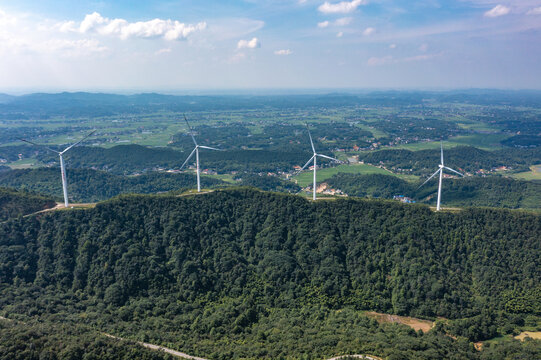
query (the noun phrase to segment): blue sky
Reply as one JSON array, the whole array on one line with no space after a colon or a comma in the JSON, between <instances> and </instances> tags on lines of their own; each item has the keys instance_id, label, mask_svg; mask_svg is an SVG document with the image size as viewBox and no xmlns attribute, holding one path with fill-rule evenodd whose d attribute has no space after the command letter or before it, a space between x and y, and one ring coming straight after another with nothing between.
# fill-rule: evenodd
<instances>
[{"instance_id":1,"label":"blue sky","mask_svg":"<svg viewBox=\"0 0 541 360\"><path fill-rule=\"evenodd\" d=\"M0 0L0 91L9 92L73 90L154 91L247 89L374 88L541 88L541 0L494 1L490 0L423 0L419 1L377 0L330 0L160 1L118 0L114 1L20 0L16 1Z\"/></svg>"}]
</instances>

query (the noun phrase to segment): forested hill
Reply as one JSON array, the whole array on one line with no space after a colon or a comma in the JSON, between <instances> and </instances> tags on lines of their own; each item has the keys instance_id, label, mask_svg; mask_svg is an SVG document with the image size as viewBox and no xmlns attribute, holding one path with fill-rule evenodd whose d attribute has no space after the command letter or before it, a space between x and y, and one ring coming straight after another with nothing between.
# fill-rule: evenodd
<instances>
[{"instance_id":1,"label":"forested hill","mask_svg":"<svg viewBox=\"0 0 541 360\"><path fill-rule=\"evenodd\" d=\"M56 204L52 198L7 188L0 187L0 221L28 214L55 206Z\"/></svg>"},{"instance_id":2,"label":"forested hill","mask_svg":"<svg viewBox=\"0 0 541 360\"><path fill-rule=\"evenodd\" d=\"M80 202L94 202L108 199L120 194L131 193L156 193L195 188L196 184L196 175L186 173L176 174L152 172L137 176L124 176L111 174L106 172L87 169L67 169L68 193L71 201ZM33 191L55 197L59 199L62 197L62 186L59 168L39 168L37 169L25 169L0 172L0 185L19 189ZM201 177L201 183L204 188L228 185L222 181L207 177Z\"/></svg>"},{"instance_id":3,"label":"forested hill","mask_svg":"<svg viewBox=\"0 0 541 360\"><path fill-rule=\"evenodd\" d=\"M529 166L541 163L541 147L526 149L509 148L504 150L488 151L469 146L460 146L453 148L444 150L445 164L455 169L473 173L482 169L486 171L495 168L503 166L509 167L515 170L520 170L527 171ZM440 152L436 149L413 151L402 149L389 149L362 154L359 158L365 162L376 165L382 164L389 169L398 172L405 170L409 173L424 175L433 173L437 169L437 165L440 161Z\"/></svg>"},{"instance_id":4,"label":"forested hill","mask_svg":"<svg viewBox=\"0 0 541 360\"><path fill-rule=\"evenodd\" d=\"M127 335L144 334L157 341L175 342L179 348L219 358L256 357L254 348L266 350L261 357L299 351L292 338L307 340L301 347L314 346L331 353L344 346L332 341L316 344L331 335L320 334L317 339L303 335L311 316L297 321L297 330L288 326L289 311L315 308L322 320L334 309L353 308L419 316L457 318L483 316L482 323L494 324L496 314L541 315L540 216L521 212L474 208L455 213L434 213L424 205L409 206L387 201L345 199L311 202L297 196L270 193L240 188L191 197L124 196L99 204L94 209L48 213L39 217L25 218L0 225L0 309L11 314L85 313L89 321ZM266 326L271 323L278 327L283 326L283 337L277 338ZM487 330L476 337L494 337L494 330ZM343 324L357 316L345 311Z\"/></svg>"},{"instance_id":5,"label":"forested hill","mask_svg":"<svg viewBox=\"0 0 541 360\"><path fill-rule=\"evenodd\" d=\"M138 145L119 145L108 149L96 147L77 147L70 151L67 161L68 166L72 168L95 168L118 174L130 174L160 167L165 168L180 168L192 150L192 146L185 152L170 149L145 147ZM233 150L220 152L201 150L201 166L218 172L245 171L256 173L261 172L291 171L295 165L302 165L310 157L310 153L287 150L283 151L255 150ZM0 154L10 152L4 157L11 158L17 157L18 151L31 151L31 147L18 146L0 150ZM39 151L37 158L43 162L57 161L57 155L39 149L34 151ZM196 160L192 159L188 167Z\"/></svg>"},{"instance_id":6,"label":"forested hill","mask_svg":"<svg viewBox=\"0 0 541 360\"><path fill-rule=\"evenodd\" d=\"M445 179L443 183L443 203L447 206L457 207L476 206L511 208L541 209L541 181L527 181L497 176L483 177L471 177L452 179L454 178ZM421 182L411 183L391 175L379 174L355 174L339 173L324 181L333 188L340 189L350 196L381 198L390 199L397 195L409 196L419 202L424 202L435 206L438 183L436 178L419 188Z\"/></svg>"}]
</instances>

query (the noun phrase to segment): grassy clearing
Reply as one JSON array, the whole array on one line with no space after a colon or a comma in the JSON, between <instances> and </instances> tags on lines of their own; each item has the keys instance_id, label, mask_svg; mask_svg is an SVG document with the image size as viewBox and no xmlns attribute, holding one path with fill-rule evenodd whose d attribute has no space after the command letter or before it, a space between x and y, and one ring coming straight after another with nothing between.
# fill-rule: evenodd
<instances>
[{"instance_id":1,"label":"grassy clearing","mask_svg":"<svg viewBox=\"0 0 541 360\"><path fill-rule=\"evenodd\" d=\"M470 146L474 146L481 149L490 151L497 150L502 148L501 141L509 137L509 135L503 134L476 134L474 135L458 136L450 138L444 142L444 147ZM423 142L401 145L391 148L396 149L406 149L414 151L430 149L438 149L440 146L440 142L436 141L431 142Z\"/></svg>"},{"instance_id":2,"label":"grassy clearing","mask_svg":"<svg viewBox=\"0 0 541 360\"><path fill-rule=\"evenodd\" d=\"M237 184L237 181L234 180L234 175L230 174L225 174L209 175L201 174L201 177L205 177L217 179L221 180L225 182L233 184Z\"/></svg>"},{"instance_id":3,"label":"grassy clearing","mask_svg":"<svg viewBox=\"0 0 541 360\"><path fill-rule=\"evenodd\" d=\"M535 331L537 332L529 331L525 331L521 333L518 335L514 338L522 341L527 337L531 337L529 338L534 339L541 340L541 331Z\"/></svg>"},{"instance_id":4,"label":"grassy clearing","mask_svg":"<svg viewBox=\"0 0 541 360\"><path fill-rule=\"evenodd\" d=\"M10 163L6 164L13 169L21 169L36 168L42 166L42 164L37 160L33 158L27 158Z\"/></svg>"},{"instance_id":5,"label":"grassy clearing","mask_svg":"<svg viewBox=\"0 0 541 360\"><path fill-rule=\"evenodd\" d=\"M336 167L322 169L317 171L317 181L320 182L330 178L334 175L340 173L367 174L378 174L393 175L410 181L419 179L415 176L409 175L398 175L384 169L372 165L364 164L354 164L352 165L340 165ZM304 172L294 177L293 177L301 187L305 187L313 182L313 171L304 171Z\"/></svg>"},{"instance_id":6,"label":"grassy clearing","mask_svg":"<svg viewBox=\"0 0 541 360\"><path fill-rule=\"evenodd\" d=\"M535 165L530 167L531 171L512 174L511 176L515 178L526 180L541 180L541 164L537 165Z\"/></svg>"},{"instance_id":7,"label":"grassy clearing","mask_svg":"<svg viewBox=\"0 0 541 360\"><path fill-rule=\"evenodd\" d=\"M485 123L479 122L472 123L458 122L457 125L462 128L468 130L486 132L498 132L502 129L499 128Z\"/></svg>"},{"instance_id":8,"label":"grassy clearing","mask_svg":"<svg viewBox=\"0 0 541 360\"><path fill-rule=\"evenodd\" d=\"M371 132L374 138L376 139L383 138L388 136L386 133L373 127L368 126L363 124L356 124L355 126L360 128L363 130Z\"/></svg>"}]
</instances>

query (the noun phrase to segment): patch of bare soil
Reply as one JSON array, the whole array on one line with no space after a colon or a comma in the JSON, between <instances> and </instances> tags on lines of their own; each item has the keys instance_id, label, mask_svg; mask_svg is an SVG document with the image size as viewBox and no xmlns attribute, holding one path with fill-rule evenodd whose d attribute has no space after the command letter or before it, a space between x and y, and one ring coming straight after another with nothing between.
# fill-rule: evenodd
<instances>
[{"instance_id":1,"label":"patch of bare soil","mask_svg":"<svg viewBox=\"0 0 541 360\"><path fill-rule=\"evenodd\" d=\"M409 317L373 312L367 312L364 314L372 318L373 318L380 323L397 323L401 324L406 325L417 331L420 330L426 332L433 328L435 323L432 321Z\"/></svg>"}]
</instances>

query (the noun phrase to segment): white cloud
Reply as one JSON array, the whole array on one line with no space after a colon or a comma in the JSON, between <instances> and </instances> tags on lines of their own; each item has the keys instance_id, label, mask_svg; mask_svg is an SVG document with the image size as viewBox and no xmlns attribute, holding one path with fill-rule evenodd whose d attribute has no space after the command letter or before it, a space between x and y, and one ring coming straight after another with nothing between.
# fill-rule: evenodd
<instances>
[{"instance_id":1,"label":"white cloud","mask_svg":"<svg viewBox=\"0 0 541 360\"><path fill-rule=\"evenodd\" d=\"M0 26L3 27L14 26L17 22L17 18L8 14L4 11L0 9Z\"/></svg>"},{"instance_id":2,"label":"white cloud","mask_svg":"<svg viewBox=\"0 0 541 360\"><path fill-rule=\"evenodd\" d=\"M541 6L539 7L537 7L532 9L527 12L528 15L541 15Z\"/></svg>"},{"instance_id":3,"label":"white cloud","mask_svg":"<svg viewBox=\"0 0 541 360\"><path fill-rule=\"evenodd\" d=\"M349 17L344 17L336 20L332 22L328 21L319 22L317 25L320 28L325 28L331 26L336 26L340 27L349 25L352 22L353 18Z\"/></svg>"},{"instance_id":4,"label":"white cloud","mask_svg":"<svg viewBox=\"0 0 541 360\"><path fill-rule=\"evenodd\" d=\"M285 56L292 54L292 51L289 49L280 49L282 50L278 50L274 51L275 56L276 55L280 55Z\"/></svg>"},{"instance_id":5,"label":"white cloud","mask_svg":"<svg viewBox=\"0 0 541 360\"><path fill-rule=\"evenodd\" d=\"M394 44L390 44L389 47L391 49L395 49L397 45L393 43Z\"/></svg>"},{"instance_id":6,"label":"white cloud","mask_svg":"<svg viewBox=\"0 0 541 360\"><path fill-rule=\"evenodd\" d=\"M162 38L168 40L181 40L185 39L191 34L195 32L204 30L207 26L205 22L201 22L195 25L182 23L178 21L174 21L169 19L165 20L157 18L149 21L129 22L123 19L111 19L102 17L99 13L95 12L85 16L84 20L77 26L76 22L72 21L67 21L57 24L58 29L62 32L72 32L87 33L94 32L106 36L117 36L122 39L133 38Z\"/></svg>"},{"instance_id":7,"label":"white cloud","mask_svg":"<svg viewBox=\"0 0 541 360\"><path fill-rule=\"evenodd\" d=\"M484 13L484 16L487 17L497 17L501 16L506 15L510 12L510 8L503 5L496 5L495 7L488 11Z\"/></svg>"},{"instance_id":8,"label":"white cloud","mask_svg":"<svg viewBox=\"0 0 541 360\"><path fill-rule=\"evenodd\" d=\"M0 10L0 54L12 56L18 55L27 56L45 55L46 56L53 55L56 57L68 57L87 56L106 52L108 48L95 39L67 39L58 37L58 27L46 27L39 23L33 23L29 21L27 15L13 15Z\"/></svg>"},{"instance_id":9,"label":"white cloud","mask_svg":"<svg viewBox=\"0 0 541 360\"><path fill-rule=\"evenodd\" d=\"M323 13L326 14L349 13L354 11L361 5L366 3L366 0L353 0L349 2L347 1L343 1L338 3L332 4L327 1L318 7L318 10Z\"/></svg>"},{"instance_id":10,"label":"white cloud","mask_svg":"<svg viewBox=\"0 0 541 360\"><path fill-rule=\"evenodd\" d=\"M320 28L325 28L329 26L330 22L328 21L322 21L324 22L320 22L316 25Z\"/></svg>"},{"instance_id":11,"label":"white cloud","mask_svg":"<svg viewBox=\"0 0 541 360\"><path fill-rule=\"evenodd\" d=\"M259 40L255 37L250 40L239 40L237 45L237 49L241 49L245 48L252 49L257 48L261 46Z\"/></svg>"},{"instance_id":12,"label":"white cloud","mask_svg":"<svg viewBox=\"0 0 541 360\"><path fill-rule=\"evenodd\" d=\"M363 32L364 37L365 36L369 36L373 34L375 31L375 29L371 27L366 28Z\"/></svg>"},{"instance_id":13,"label":"white cloud","mask_svg":"<svg viewBox=\"0 0 541 360\"><path fill-rule=\"evenodd\" d=\"M420 45L419 50L419 51L424 52L426 52L428 49L428 44L425 43L425 44Z\"/></svg>"},{"instance_id":14,"label":"white cloud","mask_svg":"<svg viewBox=\"0 0 541 360\"><path fill-rule=\"evenodd\" d=\"M339 38L343 36L343 32L338 32L336 36L337 37Z\"/></svg>"},{"instance_id":15,"label":"white cloud","mask_svg":"<svg viewBox=\"0 0 541 360\"><path fill-rule=\"evenodd\" d=\"M345 17L337 19L334 23L335 26L346 26L350 24L353 19L354 18L348 17Z\"/></svg>"}]
</instances>

